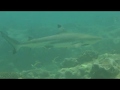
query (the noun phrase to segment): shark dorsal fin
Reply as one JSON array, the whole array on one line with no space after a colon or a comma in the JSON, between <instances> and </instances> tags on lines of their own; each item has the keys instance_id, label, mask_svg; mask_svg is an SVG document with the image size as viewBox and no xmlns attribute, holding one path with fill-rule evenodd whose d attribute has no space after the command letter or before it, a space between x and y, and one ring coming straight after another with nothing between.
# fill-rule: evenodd
<instances>
[{"instance_id":1,"label":"shark dorsal fin","mask_svg":"<svg viewBox=\"0 0 120 90\"><path fill-rule=\"evenodd\" d=\"M67 33L65 32L67 32L63 26L59 24L58 23L57 27L59 31L57 34Z\"/></svg>"},{"instance_id":2,"label":"shark dorsal fin","mask_svg":"<svg viewBox=\"0 0 120 90\"><path fill-rule=\"evenodd\" d=\"M59 28L63 27L59 24L56 26Z\"/></svg>"}]
</instances>

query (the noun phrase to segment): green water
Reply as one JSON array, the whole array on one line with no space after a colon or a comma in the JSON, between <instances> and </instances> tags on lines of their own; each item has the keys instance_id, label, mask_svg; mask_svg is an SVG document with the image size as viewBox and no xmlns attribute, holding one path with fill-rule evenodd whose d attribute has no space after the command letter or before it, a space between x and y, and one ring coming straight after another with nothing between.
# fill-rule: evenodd
<instances>
[{"instance_id":1,"label":"green water","mask_svg":"<svg viewBox=\"0 0 120 90\"><path fill-rule=\"evenodd\" d=\"M0 31L4 32L6 35L20 42L26 42L30 40L28 39L34 39L58 34L59 30L57 26L59 25L63 26L65 31L69 33L70 32L84 33L85 34L103 38L102 40L96 43L91 45L85 46L84 45L78 48L29 48L25 47L20 49L16 54L13 54L13 48L4 38L0 33L0 72L14 72L21 73L25 72L25 73L28 77L29 78L79 78L91 78L87 72L85 77L85 74L81 71L82 72L77 71L76 67L81 65L85 63L92 63L93 60L98 60L100 55L103 55L107 53L112 55L117 54L116 59L115 57L111 57L111 58L116 60L118 57L120 53L120 12L114 11L1 11L0 14ZM71 72L76 72L74 76L69 70L71 68L74 70ZM28 74L31 72L33 76ZM84 67L83 71L87 70ZM93 74L92 78L96 77ZM115 79L116 76L111 77ZM66 69L64 70L62 72L62 69ZM7 77L5 78L11 78L9 77L5 76ZM75 59L70 59L73 58ZM103 74L104 76L104 71ZM62 74L64 73L65 75ZM84 74L79 74L82 73Z\"/></svg>"}]
</instances>

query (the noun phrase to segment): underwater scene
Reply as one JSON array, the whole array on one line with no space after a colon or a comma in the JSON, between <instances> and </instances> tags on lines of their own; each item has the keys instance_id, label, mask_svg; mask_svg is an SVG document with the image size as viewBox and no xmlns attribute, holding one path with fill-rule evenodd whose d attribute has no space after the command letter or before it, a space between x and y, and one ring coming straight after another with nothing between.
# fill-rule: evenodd
<instances>
[{"instance_id":1,"label":"underwater scene","mask_svg":"<svg viewBox=\"0 0 120 90\"><path fill-rule=\"evenodd\" d=\"M0 11L0 79L111 79L109 78L116 79L120 78L120 11Z\"/></svg>"}]
</instances>

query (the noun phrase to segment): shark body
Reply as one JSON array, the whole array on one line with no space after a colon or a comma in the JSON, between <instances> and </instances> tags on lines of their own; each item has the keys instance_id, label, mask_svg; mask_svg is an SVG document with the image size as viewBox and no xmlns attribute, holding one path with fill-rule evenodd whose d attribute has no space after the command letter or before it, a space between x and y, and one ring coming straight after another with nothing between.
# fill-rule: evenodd
<instances>
[{"instance_id":1,"label":"shark body","mask_svg":"<svg viewBox=\"0 0 120 90\"><path fill-rule=\"evenodd\" d=\"M50 36L48 36L36 39L33 39L26 42L21 43L8 36L4 33L1 31L0 31L3 38L10 43L13 47L14 48L13 53L16 53L19 49L23 47L38 48L42 47L43 49L43 47L48 48L54 47L55 48L61 48L65 47L66 48L79 47L81 46L93 44L99 41L100 40L102 39L99 37L89 35L77 33L66 33L58 34Z\"/></svg>"}]
</instances>

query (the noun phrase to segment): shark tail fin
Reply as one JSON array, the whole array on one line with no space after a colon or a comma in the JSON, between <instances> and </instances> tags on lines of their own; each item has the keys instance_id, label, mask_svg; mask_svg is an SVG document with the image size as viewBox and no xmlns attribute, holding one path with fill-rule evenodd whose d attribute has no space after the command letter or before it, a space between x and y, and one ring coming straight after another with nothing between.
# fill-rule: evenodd
<instances>
[{"instance_id":1,"label":"shark tail fin","mask_svg":"<svg viewBox=\"0 0 120 90\"><path fill-rule=\"evenodd\" d=\"M0 32L2 36L7 42L13 46L13 54L14 54L19 50L21 46L19 42L11 38L1 31Z\"/></svg>"}]
</instances>

